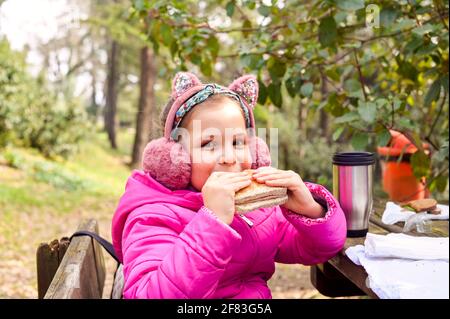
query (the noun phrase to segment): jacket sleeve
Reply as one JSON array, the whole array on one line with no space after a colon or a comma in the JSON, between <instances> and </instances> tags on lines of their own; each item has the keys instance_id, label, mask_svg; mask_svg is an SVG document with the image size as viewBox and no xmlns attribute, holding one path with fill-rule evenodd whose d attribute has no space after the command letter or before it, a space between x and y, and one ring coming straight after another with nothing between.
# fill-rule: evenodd
<instances>
[{"instance_id":1,"label":"jacket sleeve","mask_svg":"<svg viewBox=\"0 0 450 319\"><path fill-rule=\"evenodd\" d=\"M286 263L299 263L307 265L311 265L324 262L336 255L343 247L345 243L347 230L345 216L338 202L326 188L320 185L305 182L305 183L315 200L327 209L326 215L323 218L311 219L291 211L283 207L278 211L280 222L277 230L281 236L275 258L275 262Z\"/></svg>"},{"instance_id":2,"label":"jacket sleeve","mask_svg":"<svg viewBox=\"0 0 450 319\"><path fill-rule=\"evenodd\" d=\"M233 229L219 220L210 210L203 206L199 210L188 224L182 225L174 212L164 205L152 205L150 210L148 206L139 208L152 211L150 213L132 212L127 219L123 234L123 255L125 284L124 289L124 298L169 298L173 299L192 298L200 299L210 297L214 292L227 264L231 260L233 252L241 240L241 236Z\"/></svg>"}]
</instances>

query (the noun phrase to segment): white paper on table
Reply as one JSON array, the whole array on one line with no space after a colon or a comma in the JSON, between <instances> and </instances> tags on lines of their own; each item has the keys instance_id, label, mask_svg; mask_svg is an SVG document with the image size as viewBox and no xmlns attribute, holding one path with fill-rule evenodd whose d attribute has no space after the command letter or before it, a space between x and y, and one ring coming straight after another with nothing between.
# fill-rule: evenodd
<instances>
[{"instance_id":1,"label":"white paper on table","mask_svg":"<svg viewBox=\"0 0 450 319\"><path fill-rule=\"evenodd\" d=\"M449 261L449 237L424 237L412 236L401 233L390 233L386 235L381 235L370 233L368 233L364 243L366 257L391 258L397 258L421 260L442 260Z\"/></svg>"},{"instance_id":2,"label":"white paper on table","mask_svg":"<svg viewBox=\"0 0 450 319\"><path fill-rule=\"evenodd\" d=\"M385 224L391 225L400 222L404 222L410 217L416 214L416 213L408 210L394 203L395 202L387 201L385 210L383 213L381 221ZM424 216L424 220L436 219L435 220L449 219L449 205L444 205L438 204L437 207L441 209L441 214L427 214Z\"/></svg>"},{"instance_id":3,"label":"white paper on table","mask_svg":"<svg viewBox=\"0 0 450 319\"><path fill-rule=\"evenodd\" d=\"M449 299L449 262L441 260L418 260L394 258L367 257L364 246L358 245L349 248L344 252L355 264L363 266L368 274L368 287L379 297L383 299Z\"/></svg>"}]
</instances>

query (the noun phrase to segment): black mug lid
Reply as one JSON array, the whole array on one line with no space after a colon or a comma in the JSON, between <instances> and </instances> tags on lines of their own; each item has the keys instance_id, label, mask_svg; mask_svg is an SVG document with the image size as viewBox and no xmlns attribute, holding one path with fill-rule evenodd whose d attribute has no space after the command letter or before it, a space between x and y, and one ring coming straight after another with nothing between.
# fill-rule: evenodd
<instances>
[{"instance_id":1,"label":"black mug lid","mask_svg":"<svg viewBox=\"0 0 450 319\"><path fill-rule=\"evenodd\" d=\"M371 165L375 163L375 153L369 152L342 152L340 153L335 153L333 156L333 164L337 165L348 166L360 166Z\"/></svg>"}]
</instances>

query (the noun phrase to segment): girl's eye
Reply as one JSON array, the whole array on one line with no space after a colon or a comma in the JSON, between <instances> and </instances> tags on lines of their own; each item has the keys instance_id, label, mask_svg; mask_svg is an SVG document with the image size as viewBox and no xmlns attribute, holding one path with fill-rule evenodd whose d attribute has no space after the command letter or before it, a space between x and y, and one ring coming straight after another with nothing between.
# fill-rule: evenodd
<instances>
[{"instance_id":1,"label":"girl's eye","mask_svg":"<svg viewBox=\"0 0 450 319\"><path fill-rule=\"evenodd\" d=\"M235 144L235 146L239 147L243 147L245 144L245 140L239 139L240 140L236 140L234 144Z\"/></svg>"},{"instance_id":2,"label":"girl's eye","mask_svg":"<svg viewBox=\"0 0 450 319\"><path fill-rule=\"evenodd\" d=\"M214 141L209 141L211 142L208 142L202 145L202 148L209 150L213 150L215 147L216 146Z\"/></svg>"}]
</instances>

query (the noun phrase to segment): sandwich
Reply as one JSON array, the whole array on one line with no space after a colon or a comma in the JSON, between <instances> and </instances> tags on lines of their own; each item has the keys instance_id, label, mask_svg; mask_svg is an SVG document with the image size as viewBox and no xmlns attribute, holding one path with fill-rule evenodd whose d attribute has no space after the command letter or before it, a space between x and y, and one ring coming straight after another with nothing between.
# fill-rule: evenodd
<instances>
[{"instance_id":1,"label":"sandwich","mask_svg":"<svg viewBox=\"0 0 450 319\"><path fill-rule=\"evenodd\" d=\"M284 204L288 199L287 192L287 188L281 187L277 187L269 186L263 183L259 183L253 180L250 185L236 192L235 197L235 210L242 213L255 210L260 208L269 207L280 205ZM249 174L252 170L248 170Z\"/></svg>"},{"instance_id":2,"label":"sandwich","mask_svg":"<svg viewBox=\"0 0 450 319\"><path fill-rule=\"evenodd\" d=\"M402 207L414 212L418 213L422 212L426 212L432 214L440 214L441 210L437 207L437 203L436 199L428 198L426 199L412 200L401 205Z\"/></svg>"}]
</instances>

